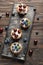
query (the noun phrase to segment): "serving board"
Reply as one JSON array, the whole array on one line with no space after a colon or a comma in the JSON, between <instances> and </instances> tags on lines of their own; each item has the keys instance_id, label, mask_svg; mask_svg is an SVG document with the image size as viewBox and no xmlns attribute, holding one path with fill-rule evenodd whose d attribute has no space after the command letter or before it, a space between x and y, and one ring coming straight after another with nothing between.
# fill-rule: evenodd
<instances>
[{"instance_id":1,"label":"serving board","mask_svg":"<svg viewBox=\"0 0 43 65\"><path fill-rule=\"evenodd\" d=\"M16 10L16 6L19 4L14 4L13 11L11 12L15 15L13 16L11 16L9 23L9 25L7 31L6 37L4 41L4 44L2 52L2 56L6 57L20 60L25 61L28 48L29 44L30 37L31 33L32 27L33 22L35 13L34 9L36 9L32 6L29 6L28 4L28 8L29 8L27 13L24 17L20 17L17 12ZM22 30L22 38L19 40L15 42L23 43L22 44L22 48L23 46L22 52L17 56L15 56L15 55L11 53L10 49L10 45L14 42L16 41L12 40L11 35L11 30L14 28L18 28ZM30 19L31 23L30 27L26 30L22 29L20 26L20 21L22 18L26 18ZM5 42L8 38L9 42L6 44ZM25 43L24 41L24 37L25 38L27 39Z\"/></svg>"}]
</instances>

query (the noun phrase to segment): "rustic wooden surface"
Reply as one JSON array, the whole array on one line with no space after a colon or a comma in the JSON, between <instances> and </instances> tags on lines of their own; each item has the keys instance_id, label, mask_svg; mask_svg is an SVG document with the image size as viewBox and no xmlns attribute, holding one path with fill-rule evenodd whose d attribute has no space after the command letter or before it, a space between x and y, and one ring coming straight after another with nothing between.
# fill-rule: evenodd
<instances>
[{"instance_id":1,"label":"rustic wooden surface","mask_svg":"<svg viewBox=\"0 0 43 65\"><path fill-rule=\"evenodd\" d=\"M35 6L36 9L36 15L35 15L34 24L33 24L33 29L32 29L31 38L30 38L30 43L29 43L29 46L28 49L32 49L33 50L33 54L32 57L29 57L28 53L27 53L27 57L25 63L23 63L11 59L2 58L0 54L0 65L43 65L43 0L0 0L0 15L1 15L1 12L3 14L2 18L0 19L0 27L3 27L4 28L4 30L2 34L0 34L0 42L1 44L4 45L2 44L6 35L6 32L5 32L5 26L9 24L9 18L10 18L10 16L8 17L5 16L5 14L6 12L9 12L9 14L11 14L12 8L14 3L17 3L17 2L25 2L25 3L28 3L29 5ZM38 40L38 42L36 46L34 45L34 40ZM36 35L36 32L38 32L38 35ZM1 48L0 48L0 52L1 52ZM39 18L39 20L36 19ZM1 54L1 53L0 53Z\"/></svg>"}]
</instances>

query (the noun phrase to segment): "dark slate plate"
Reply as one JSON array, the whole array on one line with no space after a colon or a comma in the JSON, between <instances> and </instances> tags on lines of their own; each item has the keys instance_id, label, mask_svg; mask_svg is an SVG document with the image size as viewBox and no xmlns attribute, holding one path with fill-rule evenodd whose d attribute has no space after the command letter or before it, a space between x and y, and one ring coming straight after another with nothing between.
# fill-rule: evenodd
<instances>
[{"instance_id":1,"label":"dark slate plate","mask_svg":"<svg viewBox=\"0 0 43 65\"><path fill-rule=\"evenodd\" d=\"M11 17L8 28L5 40L8 39L8 43L6 45L4 40L4 44L2 52L2 56L15 59L21 60L25 61L28 48L29 44L30 37L31 33L32 27L33 22L35 13L34 8L33 6L29 6L28 4L29 9L28 12L24 17L29 18L32 23L30 27L26 30L23 30L20 26L20 22L19 24L20 21L23 17L22 18L20 17L19 16L16 10L16 6L19 4L15 4L13 8L12 14L13 12L14 14L14 16L11 16ZM21 53L17 56L14 56L14 54L12 54L9 48L11 43L14 42L16 42L12 40L10 36L10 33L12 28L18 28L22 30L22 38L19 40L17 41L20 43L22 43L23 48ZM26 42L22 41L24 40L25 37L27 40Z\"/></svg>"}]
</instances>

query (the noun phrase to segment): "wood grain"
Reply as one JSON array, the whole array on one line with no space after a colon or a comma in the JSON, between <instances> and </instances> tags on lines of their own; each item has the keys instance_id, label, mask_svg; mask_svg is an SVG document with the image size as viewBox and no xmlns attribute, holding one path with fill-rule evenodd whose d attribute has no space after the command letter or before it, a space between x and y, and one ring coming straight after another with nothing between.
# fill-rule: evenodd
<instances>
[{"instance_id":1,"label":"wood grain","mask_svg":"<svg viewBox=\"0 0 43 65\"><path fill-rule=\"evenodd\" d=\"M5 16L6 12L10 12L8 13L11 14L12 8L14 3L22 2L27 3L30 5L35 7L36 9L36 13L34 21L31 35L28 49L29 52L29 49L32 49L33 50L33 54L32 57L29 57L28 53L27 51L27 57L25 63L19 62L15 60L10 59L2 58L0 54L0 65L43 65L43 0L0 0L0 13L4 14L3 15L1 19L0 20L0 27L3 27L4 30L2 34L0 34L0 42L2 46L3 44L3 42L6 35L5 28L5 26L9 24L10 15L8 18ZM38 40L38 42L36 46L34 44L34 40ZM36 35L36 32L38 32L38 35ZM39 18L39 20L36 19ZM1 47L0 49L1 50ZM0 51L0 52L1 52L2 51Z\"/></svg>"}]
</instances>

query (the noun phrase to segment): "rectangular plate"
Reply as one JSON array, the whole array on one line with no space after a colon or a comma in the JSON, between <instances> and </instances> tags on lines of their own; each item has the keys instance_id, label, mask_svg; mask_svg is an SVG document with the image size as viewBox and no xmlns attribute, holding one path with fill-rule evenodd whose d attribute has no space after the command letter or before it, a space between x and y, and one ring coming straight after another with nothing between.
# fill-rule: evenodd
<instances>
[{"instance_id":1,"label":"rectangular plate","mask_svg":"<svg viewBox=\"0 0 43 65\"><path fill-rule=\"evenodd\" d=\"M4 46L2 51L2 56L4 56L9 58L13 58L13 59L19 59L19 60L22 60L25 61L26 58L27 50L28 50L29 40L30 39L30 34L32 29L32 25L27 30L24 30L22 29L22 38L17 42L22 43L23 49L22 49L22 52L17 57L16 56L14 56L14 54L11 53L11 51L10 51L10 46L12 42L15 42L11 39L11 35L10 35L11 29L13 29L13 28L18 28L21 29L21 27L20 27L20 23L19 23L22 18L21 17L19 17L19 15L17 14L16 7L18 4L14 4L14 7L13 7L13 12L11 12L15 14L15 16L11 16L10 23L9 23L9 27L8 28L7 34L5 40L8 38L10 40L10 43L7 44L4 43ZM34 14L36 13L34 12L34 7L31 6L28 6L29 10L28 10L28 13L24 17L30 19L30 21L32 22L33 25L33 20L34 20ZM23 41L24 38L27 38L27 40L25 44ZM5 42L5 41L4 42Z\"/></svg>"}]
</instances>

